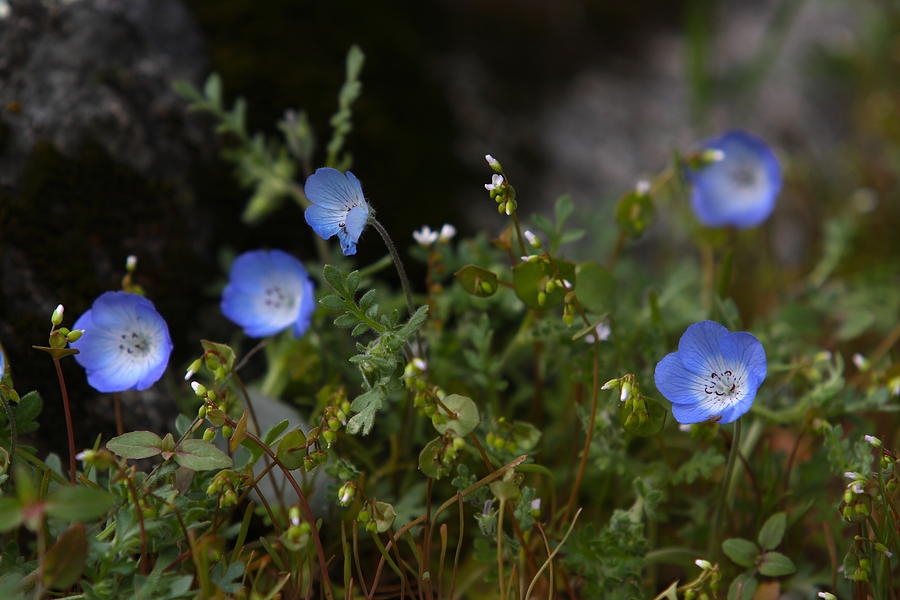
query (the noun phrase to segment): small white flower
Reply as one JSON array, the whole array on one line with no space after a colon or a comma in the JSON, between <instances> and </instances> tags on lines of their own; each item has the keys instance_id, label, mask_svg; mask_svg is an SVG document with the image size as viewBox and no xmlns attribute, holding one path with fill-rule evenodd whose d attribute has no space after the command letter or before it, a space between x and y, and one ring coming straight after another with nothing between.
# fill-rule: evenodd
<instances>
[{"instance_id":1,"label":"small white flower","mask_svg":"<svg viewBox=\"0 0 900 600\"><path fill-rule=\"evenodd\" d=\"M848 479L854 480L858 479L862 479L863 477L861 474L854 472L847 471L849 472L844 472L843 476Z\"/></svg>"},{"instance_id":2,"label":"small white flower","mask_svg":"<svg viewBox=\"0 0 900 600\"><path fill-rule=\"evenodd\" d=\"M618 385L619 385L619 379L612 379L608 381L601 387L601 390L608 390Z\"/></svg>"},{"instance_id":3,"label":"small white flower","mask_svg":"<svg viewBox=\"0 0 900 600\"><path fill-rule=\"evenodd\" d=\"M88 455L88 450L83 450L85 451L80 452L75 455L75 459L79 461L83 461ZM0 10L2 10L2 5L0 5Z\"/></svg>"},{"instance_id":4,"label":"small white flower","mask_svg":"<svg viewBox=\"0 0 900 600\"><path fill-rule=\"evenodd\" d=\"M136 255L131 254L126 259L126 270L130 272L135 270L138 260Z\"/></svg>"},{"instance_id":5,"label":"small white flower","mask_svg":"<svg viewBox=\"0 0 900 600\"><path fill-rule=\"evenodd\" d=\"M62 321L64 313L64 308L62 304L59 304L54 310L51 316L51 323L54 325L59 325Z\"/></svg>"},{"instance_id":6,"label":"small white flower","mask_svg":"<svg viewBox=\"0 0 900 600\"><path fill-rule=\"evenodd\" d=\"M495 173L492 177L491 183L485 185L485 190L492 191L498 189L503 186L504 182L503 176Z\"/></svg>"},{"instance_id":7,"label":"small white flower","mask_svg":"<svg viewBox=\"0 0 900 600\"><path fill-rule=\"evenodd\" d=\"M882 447L882 441L878 438L874 436L870 435L864 435L864 440L877 449Z\"/></svg>"},{"instance_id":8,"label":"small white flower","mask_svg":"<svg viewBox=\"0 0 900 600\"><path fill-rule=\"evenodd\" d=\"M352 495L349 489L345 489L343 493L340 498L340 502L343 506L344 505L348 504L352 498Z\"/></svg>"},{"instance_id":9,"label":"small white flower","mask_svg":"<svg viewBox=\"0 0 900 600\"><path fill-rule=\"evenodd\" d=\"M573 284L568 280L564 279L562 280L563 286L567 289L571 289L573 288Z\"/></svg>"},{"instance_id":10,"label":"small white flower","mask_svg":"<svg viewBox=\"0 0 900 600\"><path fill-rule=\"evenodd\" d=\"M412 361L413 365L420 371L427 371L427 362L419 357L415 357Z\"/></svg>"},{"instance_id":11,"label":"small white flower","mask_svg":"<svg viewBox=\"0 0 900 600\"><path fill-rule=\"evenodd\" d=\"M639 180L635 186L635 190L637 194L643 196L648 194L651 188L651 184L646 180Z\"/></svg>"},{"instance_id":12,"label":"small white flower","mask_svg":"<svg viewBox=\"0 0 900 600\"><path fill-rule=\"evenodd\" d=\"M523 234L529 244L533 247L537 248L541 245L540 241L535 234L531 231L526 229Z\"/></svg>"},{"instance_id":13,"label":"small white flower","mask_svg":"<svg viewBox=\"0 0 900 600\"><path fill-rule=\"evenodd\" d=\"M852 360L854 364L858 369L863 370L867 367L867 361L865 357L860 353L853 353Z\"/></svg>"},{"instance_id":14,"label":"small white flower","mask_svg":"<svg viewBox=\"0 0 900 600\"><path fill-rule=\"evenodd\" d=\"M606 322L600 322L595 327L595 334L589 334L585 336L585 343L592 344L599 339L601 341L607 341L611 334L611 329Z\"/></svg>"},{"instance_id":15,"label":"small white flower","mask_svg":"<svg viewBox=\"0 0 900 600\"><path fill-rule=\"evenodd\" d=\"M826 592L822 591L824 592L818 592L817 596L822 599L825 600L837 600L837 597L833 594Z\"/></svg>"},{"instance_id":16,"label":"small white flower","mask_svg":"<svg viewBox=\"0 0 900 600\"><path fill-rule=\"evenodd\" d=\"M194 370L188 369L185 374L184 379L185 381L189 381L195 374Z\"/></svg>"},{"instance_id":17,"label":"small white flower","mask_svg":"<svg viewBox=\"0 0 900 600\"><path fill-rule=\"evenodd\" d=\"M531 501L531 509L534 511L540 511L541 507L541 500L540 498L536 498Z\"/></svg>"},{"instance_id":18,"label":"small white flower","mask_svg":"<svg viewBox=\"0 0 900 600\"><path fill-rule=\"evenodd\" d=\"M501 165L500 164L492 155L488 154L487 153L484 157L488 165L492 168L497 168Z\"/></svg>"},{"instance_id":19,"label":"small white flower","mask_svg":"<svg viewBox=\"0 0 900 600\"><path fill-rule=\"evenodd\" d=\"M441 228L439 234L439 241L445 243L450 241L456 235L457 231L455 227L451 224L445 223Z\"/></svg>"},{"instance_id":20,"label":"small white flower","mask_svg":"<svg viewBox=\"0 0 900 600\"><path fill-rule=\"evenodd\" d=\"M190 385L192 389L197 396L201 396L205 395L207 390L203 385L196 381L192 381Z\"/></svg>"},{"instance_id":21,"label":"small white flower","mask_svg":"<svg viewBox=\"0 0 900 600\"><path fill-rule=\"evenodd\" d=\"M620 397L620 402L625 402L630 395L632 386L627 381L622 384L621 388Z\"/></svg>"},{"instance_id":22,"label":"small white flower","mask_svg":"<svg viewBox=\"0 0 900 600\"><path fill-rule=\"evenodd\" d=\"M851 491L855 494L859 495L864 493L864 488L860 482L858 481L854 481L850 486Z\"/></svg>"},{"instance_id":23,"label":"small white flower","mask_svg":"<svg viewBox=\"0 0 900 600\"><path fill-rule=\"evenodd\" d=\"M885 556L889 558L893 557L893 552L889 551L890 550L886 550L883 552Z\"/></svg>"},{"instance_id":24,"label":"small white flower","mask_svg":"<svg viewBox=\"0 0 900 600\"><path fill-rule=\"evenodd\" d=\"M428 247L438 240L439 234L428 226L424 225L420 230L412 232L413 237L418 244L423 247Z\"/></svg>"},{"instance_id":25,"label":"small white flower","mask_svg":"<svg viewBox=\"0 0 900 600\"><path fill-rule=\"evenodd\" d=\"M712 568L712 564L708 561L704 559L699 559L699 558L694 561L695 565L704 570L707 570Z\"/></svg>"},{"instance_id":26,"label":"small white flower","mask_svg":"<svg viewBox=\"0 0 900 600\"><path fill-rule=\"evenodd\" d=\"M722 149L711 148L704 150L703 155L703 159L707 162L712 163L719 162L725 159L725 153Z\"/></svg>"},{"instance_id":27,"label":"small white flower","mask_svg":"<svg viewBox=\"0 0 900 600\"><path fill-rule=\"evenodd\" d=\"M681 432L688 433L691 431L691 424L679 424L678 428Z\"/></svg>"}]
</instances>

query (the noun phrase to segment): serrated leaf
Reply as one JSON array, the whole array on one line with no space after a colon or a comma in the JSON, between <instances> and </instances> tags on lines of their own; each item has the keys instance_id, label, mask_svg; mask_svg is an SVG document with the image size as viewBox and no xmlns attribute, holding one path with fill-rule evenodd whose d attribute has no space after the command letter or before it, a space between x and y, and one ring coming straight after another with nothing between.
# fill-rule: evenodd
<instances>
[{"instance_id":1,"label":"serrated leaf","mask_svg":"<svg viewBox=\"0 0 900 600\"><path fill-rule=\"evenodd\" d=\"M334 320L334 325L338 327L347 328L355 326L358 322L357 317L349 313L346 313L341 315Z\"/></svg>"},{"instance_id":2,"label":"serrated leaf","mask_svg":"<svg viewBox=\"0 0 900 600\"><path fill-rule=\"evenodd\" d=\"M280 441L277 448L276 455L286 468L292 470L300 468L303 464L303 460L306 455L306 437L300 429L295 429L284 435Z\"/></svg>"},{"instance_id":3,"label":"serrated leaf","mask_svg":"<svg viewBox=\"0 0 900 600\"><path fill-rule=\"evenodd\" d=\"M158 454L161 452L162 440L157 434L149 431L136 431L123 434L111 439L106 444L106 448L110 451L124 458L137 459L149 458Z\"/></svg>"},{"instance_id":4,"label":"serrated leaf","mask_svg":"<svg viewBox=\"0 0 900 600\"><path fill-rule=\"evenodd\" d=\"M496 293L498 286L498 278L496 274L482 267L471 264L463 267L457 271L454 275L456 279L467 292L478 297L488 297Z\"/></svg>"},{"instance_id":5,"label":"serrated leaf","mask_svg":"<svg viewBox=\"0 0 900 600\"><path fill-rule=\"evenodd\" d=\"M75 584L83 573L86 563L88 547L84 523L76 523L64 532L60 536L47 552L42 562L42 574L44 585L54 589L63 590Z\"/></svg>"},{"instance_id":6,"label":"serrated leaf","mask_svg":"<svg viewBox=\"0 0 900 600\"><path fill-rule=\"evenodd\" d=\"M612 275L605 267L593 262L587 262L579 265L577 269L577 275L576 296L578 300L585 308L594 312L601 312L610 311L613 307L615 295L615 283Z\"/></svg>"},{"instance_id":7,"label":"serrated leaf","mask_svg":"<svg viewBox=\"0 0 900 600\"><path fill-rule=\"evenodd\" d=\"M757 556L760 554L760 550L756 544L751 541L741 538L728 538L722 544L722 549L727 556L738 565L746 567L751 567L755 565Z\"/></svg>"},{"instance_id":8,"label":"serrated leaf","mask_svg":"<svg viewBox=\"0 0 900 600\"><path fill-rule=\"evenodd\" d=\"M357 413L347 422L347 432L352 435L359 433L366 435L370 432L374 422L374 417L377 411L382 406L384 398L384 390L380 387L375 387L361 395L356 397L351 404L351 409Z\"/></svg>"},{"instance_id":9,"label":"serrated leaf","mask_svg":"<svg viewBox=\"0 0 900 600\"><path fill-rule=\"evenodd\" d=\"M48 496L45 506L46 513L50 516L69 521L82 521L91 520L107 513L116 503L115 497L104 490L79 486L75 487L67 486L56 490Z\"/></svg>"},{"instance_id":10,"label":"serrated leaf","mask_svg":"<svg viewBox=\"0 0 900 600\"><path fill-rule=\"evenodd\" d=\"M458 394L452 394L442 399L442 404L458 416L454 419L449 418L445 423L434 425L435 429L443 435L449 430L453 430L456 435L460 437L464 437L473 431L478 425L480 421L479 410L472 399ZM444 410L439 406L437 410L444 414Z\"/></svg>"},{"instance_id":11,"label":"serrated leaf","mask_svg":"<svg viewBox=\"0 0 900 600\"><path fill-rule=\"evenodd\" d=\"M323 277L328 284L341 296L346 297L345 276L339 269L331 265L326 264L323 268Z\"/></svg>"},{"instance_id":12,"label":"serrated leaf","mask_svg":"<svg viewBox=\"0 0 900 600\"><path fill-rule=\"evenodd\" d=\"M796 567L790 558L783 554L778 552L766 552L762 557L758 568L760 573L765 576L774 577L782 576L791 574L796 571Z\"/></svg>"},{"instance_id":13,"label":"serrated leaf","mask_svg":"<svg viewBox=\"0 0 900 600\"><path fill-rule=\"evenodd\" d=\"M176 449L174 456L175 461L180 465L195 471L209 470L225 468L232 466L231 458L211 443L198 439L186 439Z\"/></svg>"},{"instance_id":14,"label":"serrated leaf","mask_svg":"<svg viewBox=\"0 0 900 600\"><path fill-rule=\"evenodd\" d=\"M327 308L337 310L344 309L346 306L344 300L338 296L333 294L329 294L319 299L319 303L323 306Z\"/></svg>"},{"instance_id":15,"label":"serrated leaf","mask_svg":"<svg viewBox=\"0 0 900 600\"><path fill-rule=\"evenodd\" d=\"M783 512L778 512L768 518L760 530L758 536L758 542L763 550L772 550L778 546L782 541L786 526L786 514Z\"/></svg>"}]
</instances>

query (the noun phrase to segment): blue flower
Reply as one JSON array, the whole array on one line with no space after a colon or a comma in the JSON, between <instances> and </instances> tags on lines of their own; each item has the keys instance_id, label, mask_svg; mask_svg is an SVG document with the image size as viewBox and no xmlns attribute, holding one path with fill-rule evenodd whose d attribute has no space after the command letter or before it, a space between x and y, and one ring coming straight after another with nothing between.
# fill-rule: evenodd
<instances>
[{"instance_id":1,"label":"blue flower","mask_svg":"<svg viewBox=\"0 0 900 600\"><path fill-rule=\"evenodd\" d=\"M749 410L759 387L766 377L767 365L765 350L757 338L747 332L730 332L723 326L713 321L703 321L689 326L679 341L678 351L667 355L657 364L654 377L657 388L672 404L673 415L679 423L688 424L712 420L729 424Z\"/></svg>"},{"instance_id":2,"label":"blue flower","mask_svg":"<svg viewBox=\"0 0 900 600\"><path fill-rule=\"evenodd\" d=\"M364 197L359 180L350 172L343 173L333 168L320 168L305 181L304 192L312 205L305 210L305 217L307 222L319 236L326 240L337 234L345 256L356 254L356 245L369 217L370 208Z\"/></svg>"},{"instance_id":3,"label":"blue flower","mask_svg":"<svg viewBox=\"0 0 900 600\"><path fill-rule=\"evenodd\" d=\"M299 260L281 250L255 250L239 255L232 265L228 284L223 293L221 308L224 315L242 327L247 335L253 337L263 337L274 334L292 325L295 338L303 335L309 326L315 307L313 283Z\"/></svg>"},{"instance_id":4,"label":"blue flower","mask_svg":"<svg viewBox=\"0 0 900 600\"><path fill-rule=\"evenodd\" d=\"M84 335L70 346L80 351L74 358L86 371L89 384L100 392L116 392L133 389L142 390L149 388L161 377L166 368L173 347L166 322L156 310L152 302L140 295L118 291L104 293L95 300L91 308L75 322L73 329L84 329Z\"/></svg>"},{"instance_id":5,"label":"blue flower","mask_svg":"<svg viewBox=\"0 0 900 600\"><path fill-rule=\"evenodd\" d=\"M5 359L4 354L2 348L0 348L0 379L1 381L5 372Z\"/></svg>"},{"instance_id":6,"label":"blue flower","mask_svg":"<svg viewBox=\"0 0 900 600\"><path fill-rule=\"evenodd\" d=\"M699 220L705 225L713 227L731 225L741 228L756 226L766 220L771 213L782 184L781 170L776 157L769 147L760 139L742 131L732 131L706 143L703 150L720 152L725 155L718 161L698 170L689 170L688 175L693 184L691 200L693 209Z\"/></svg>"}]
</instances>

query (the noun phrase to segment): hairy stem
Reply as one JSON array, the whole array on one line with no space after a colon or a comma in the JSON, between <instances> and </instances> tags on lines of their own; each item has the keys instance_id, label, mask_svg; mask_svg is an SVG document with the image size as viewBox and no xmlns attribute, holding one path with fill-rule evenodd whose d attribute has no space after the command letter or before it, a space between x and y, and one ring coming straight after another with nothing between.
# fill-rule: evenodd
<instances>
[{"instance_id":1,"label":"hairy stem","mask_svg":"<svg viewBox=\"0 0 900 600\"><path fill-rule=\"evenodd\" d=\"M393 260L399 276L406 300L408 310L410 317L415 311L412 298L411 287L404 267L398 252L387 231L379 221L373 218L371 222L373 226L382 238Z\"/></svg>"},{"instance_id":2,"label":"hairy stem","mask_svg":"<svg viewBox=\"0 0 900 600\"><path fill-rule=\"evenodd\" d=\"M722 482L720 496L713 520L713 526L711 531L707 553L709 556L713 556L719 546L721 522L725 511L727 510L728 491L733 474L740 443L741 431L741 418L735 421L733 437L725 472Z\"/></svg>"},{"instance_id":3,"label":"hairy stem","mask_svg":"<svg viewBox=\"0 0 900 600\"><path fill-rule=\"evenodd\" d=\"M69 451L69 463L70 479L71 483L75 484L75 478L76 468L74 434L68 396L67 390L59 359L54 357L53 359L62 395L67 431Z\"/></svg>"}]
</instances>

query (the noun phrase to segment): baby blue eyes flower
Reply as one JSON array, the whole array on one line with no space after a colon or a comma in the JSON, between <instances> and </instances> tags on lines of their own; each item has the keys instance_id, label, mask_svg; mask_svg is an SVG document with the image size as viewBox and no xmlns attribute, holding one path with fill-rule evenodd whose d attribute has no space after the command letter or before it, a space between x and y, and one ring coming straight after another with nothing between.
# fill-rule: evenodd
<instances>
[{"instance_id":1,"label":"baby blue eyes flower","mask_svg":"<svg viewBox=\"0 0 900 600\"><path fill-rule=\"evenodd\" d=\"M91 308L75 322L73 329L84 329L84 334L69 346L79 350L74 359L86 370L89 384L102 393L147 389L161 377L166 368L173 347L166 322L156 310L151 301L139 295L118 291L104 293L95 300Z\"/></svg>"},{"instance_id":2,"label":"baby blue eyes flower","mask_svg":"<svg viewBox=\"0 0 900 600\"><path fill-rule=\"evenodd\" d=\"M733 422L750 408L759 387L766 377L767 363L764 348L757 338L747 332L730 332L723 325L710 321L703 321L689 326L679 341L678 351L667 355L657 364L654 377L657 388L672 404L673 415L679 423L688 424L712 420L723 424Z\"/></svg>"},{"instance_id":3,"label":"baby blue eyes flower","mask_svg":"<svg viewBox=\"0 0 900 600\"><path fill-rule=\"evenodd\" d=\"M333 168L319 168L305 181L304 192L312 205L305 210L306 221L320 237L326 240L337 234L345 256L356 254L356 245L369 217L370 208L364 197L359 180L350 172L343 173Z\"/></svg>"},{"instance_id":4,"label":"baby blue eyes flower","mask_svg":"<svg viewBox=\"0 0 900 600\"><path fill-rule=\"evenodd\" d=\"M2 348L0 348L0 379L1 381L5 372L5 360Z\"/></svg>"},{"instance_id":5,"label":"baby blue eyes flower","mask_svg":"<svg viewBox=\"0 0 900 600\"><path fill-rule=\"evenodd\" d=\"M262 337L272 335L292 326L295 338L303 335L309 326L315 307L313 283L299 260L281 250L255 250L239 255L232 265L228 284L223 293L221 308L224 315L243 328L248 337Z\"/></svg>"},{"instance_id":6,"label":"baby blue eyes flower","mask_svg":"<svg viewBox=\"0 0 900 600\"><path fill-rule=\"evenodd\" d=\"M701 223L710 227L733 226L744 228L758 225L768 218L774 207L776 199L782 185L781 169L773 152L761 139L741 131L732 131L706 143L703 150L724 154L722 158L700 169L687 171L693 186L691 200L693 209Z\"/></svg>"}]
</instances>

